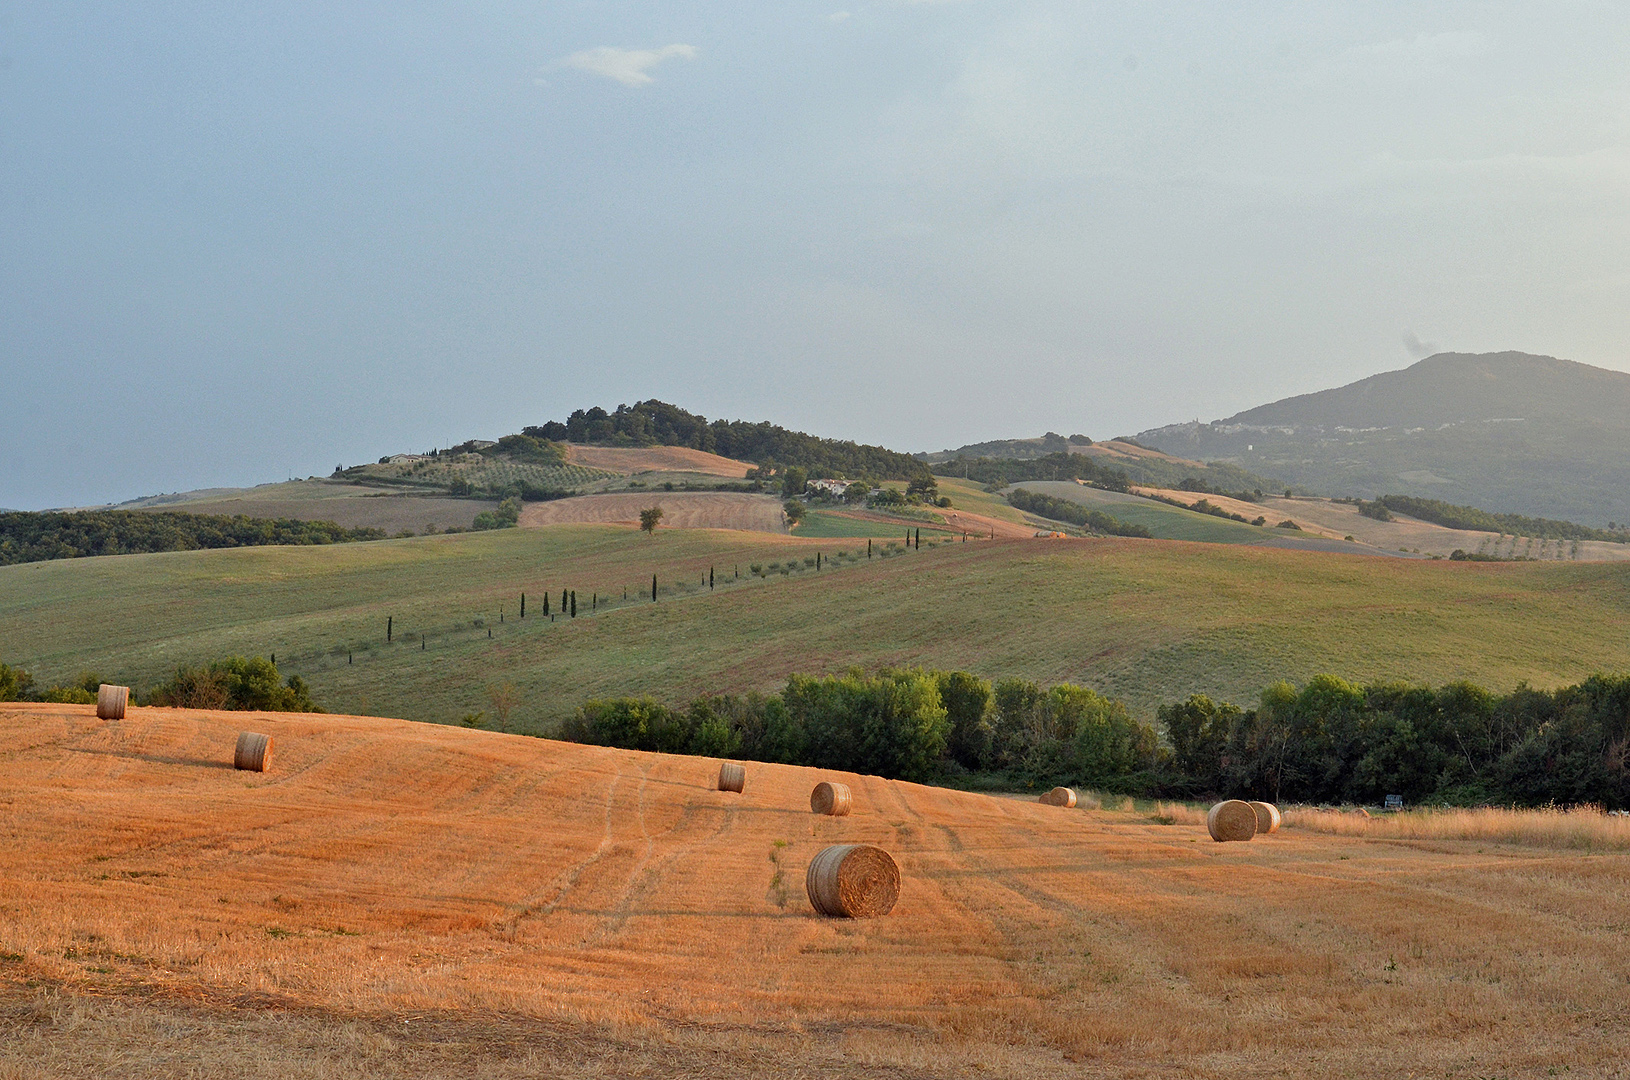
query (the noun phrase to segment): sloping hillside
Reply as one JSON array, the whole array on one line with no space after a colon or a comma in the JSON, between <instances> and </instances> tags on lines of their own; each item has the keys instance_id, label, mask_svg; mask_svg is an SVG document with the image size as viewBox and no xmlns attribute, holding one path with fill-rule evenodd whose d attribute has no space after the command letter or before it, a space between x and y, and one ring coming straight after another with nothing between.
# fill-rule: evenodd
<instances>
[{"instance_id":1,"label":"sloping hillside","mask_svg":"<svg viewBox=\"0 0 1630 1080\"><path fill-rule=\"evenodd\" d=\"M893 1075L1023 1075L1074 1061L1092 1075L1142 1074L1180 1059L1188 1076L1378 1075L1476 1060L1527 1073L1561 1059L1592 1075L1614 1063L1630 1032L1622 1012L1602 1007L1622 992L1630 962L1609 944L1630 916L1622 852L1583 858L1461 840L1414 846L1293 829L1246 844L1213 844L1191 814L1170 825L1139 813L1063 809L858 776L749 762L743 794L716 791L717 763L360 717L133 710L124 722L99 722L87 706L0 706L1 795L9 824L0 834L0 959L7 980L151 1008L180 1000L220 1011L227 1032L244 1009L363 1024L384 1016L405 1027L459 1015L499 1037L450 1039L443 1075L495 1075L472 1066L538 1019L645 1040L747 1057L820 1055L904 1067ZM893 914L864 922L816 917L803 892L804 868L825 845L871 842L893 853L903 876ZM0 1044L0 1072L37 1076L27 1054L53 1015L45 1008ZM229 766L241 727L273 735L271 771L242 774ZM823 778L851 784L856 811L848 818L813 817L808 793ZM122 1075L180 1075L155 1057L146 1039L123 1045ZM56 1059L98 1036L85 1018L48 1039ZM403 1076L387 1042L369 1074ZM559 1074L540 1062L527 1075Z\"/></svg>"},{"instance_id":2,"label":"sloping hillside","mask_svg":"<svg viewBox=\"0 0 1630 1080\"><path fill-rule=\"evenodd\" d=\"M1401 371L1383 373L1346 386L1263 405L1219 421L1168 426L1140 433L1138 439L1173 454L1228 461L1322 494L1371 497L1389 493L1411 494L1503 512L1572 520L1598 527L1630 520L1630 375L1550 357L1511 352L1492 354L1438 354Z\"/></svg>"}]
</instances>

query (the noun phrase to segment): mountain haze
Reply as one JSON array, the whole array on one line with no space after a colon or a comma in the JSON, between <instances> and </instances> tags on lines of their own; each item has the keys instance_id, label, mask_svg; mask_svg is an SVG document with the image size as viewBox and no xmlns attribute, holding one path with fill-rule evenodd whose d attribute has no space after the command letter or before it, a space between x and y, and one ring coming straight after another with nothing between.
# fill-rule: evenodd
<instances>
[{"instance_id":1,"label":"mountain haze","mask_svg":"<svg viewBox=\"0 0 1630 1080\"><path fill-rule=\"evenodd\" d=\"M1567 519L1598 526L1630 519L1630 375L1548 356L1506 352L1487 354L1438 353L1402 370L1382 373L1339 388L1283 399L1214 422L1173 425L1142 432L1138 439L1174 455L1233 463L1322 494L1372 497L1389 493L1416 495L1503 512Z\"/></svg>"}]
</instances>

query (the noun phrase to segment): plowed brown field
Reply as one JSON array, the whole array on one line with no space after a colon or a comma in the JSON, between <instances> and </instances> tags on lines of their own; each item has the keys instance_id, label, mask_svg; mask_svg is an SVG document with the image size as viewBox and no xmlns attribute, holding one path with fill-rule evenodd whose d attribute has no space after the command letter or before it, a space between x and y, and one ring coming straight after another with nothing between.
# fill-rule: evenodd
<instances>
[{"instance_id":1,"label":"plowed brown field","mask_svg":"<svg viewBox=\"0 0 1630 1080\"><path fill-rule=\"evenodd\" d=\"M754 466L749 463L698 450L682 447L617 448L565 444L568 463L630 475L650 471L685 472L741 479Z\"/></svg>"},{"instance_id":2,"label":"plowed brown field","mask_svg":"<svg viewBox=\"0 0 1630 1080\"><path fill-rule=\"evenodd\" d=\"M1451 842L1379 841L1290 830L1246 844L1212 844L1197 825L1163 825L1129 812L1073 810L811 769L749 763L744 795L714 791L717 763L370 718L133 709L125 722L98 722L89 707L0 705L0 976L149 1008L286 1009L298 1017L350 1017L353 1044L388 1019L487 1018L498 1044L550 1022L674 1048L675 1075L702 1075L698 1044L717 1054L822 1046L858 1067L899 1062L897 1076L1027 1072L1134 1076L1530 1075L1567 1063L1575 1075L1624 1075L1630 856ZM885 846L902 867L902 898L891 917L855 922L815 917L803 893L803 868L823 845L852 840ZM64 1049L76 1029L38 1004L0 1064L32 1076L18 1046ZM245 727L275 736L274 768L264 776L230 769L234 736ZM851 784L856 809L848 819L811 816L808 793L825 776ZM32 1025L58 1024L59 1040L24 1039ZM95 1012L81 1014L82 1039L98 1031ZM639 1074L664 1075L658 1054Z\"/></svg>"},{"instance_id":3,"label":"plowed brown field","mask_svg":"<svg viewBox=\"0 0 1630 1080\"><path fill-rule=\"evenodd\" d=\"M521 527L540 527L545 525L594 523L638 525L641 510L654 506L663 509L662 528L711 528L780 533L786 532L780 501L772 496L729 492L652 493L633 494L616 493L568 498L524 505L519 521Z\"/></svg>"}]
</instances>

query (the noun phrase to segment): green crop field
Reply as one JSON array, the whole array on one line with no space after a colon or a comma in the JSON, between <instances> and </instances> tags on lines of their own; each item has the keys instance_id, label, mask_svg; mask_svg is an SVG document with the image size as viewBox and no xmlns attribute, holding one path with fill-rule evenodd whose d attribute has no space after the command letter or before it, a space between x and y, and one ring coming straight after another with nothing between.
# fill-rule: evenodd
<instances>
[{"instance_id":1,"label":"green crop field","mask_svg":"<svg viewBox=\"0 0 1630 1080\"><path fill-rule=\"evenodd\" d=\"M806 538L875 538L904 540L907 531L920 530L924 538L951 536L950 530L936 529L927 524L903 519L897 523L893 522L859 519L824 510L809 510L797 528L796 535Z\"/></svg>"},{"instance_id":2,"label":"green crop field","mask_svg":"<svg viewBox=\"0 0 1630 1080\"><path fill-rule=\"evenodd\" d=\"M541 731L591 696L648 693L676 703L705 691L773 689L790 673L842 671L851 665L921 664L1090 685L1127 700L1140 715L1197 690L1243 702L1276 677L1302 679L1324 670L1356 679L1393 678L1438 683L1464 676L1498 689L1574 682L1594 670L1630 668L1630 566L1607 564L1462 564L1141 540L951 542L864 559L864 544L710 531L641 533L622 527L583 525L418 538L319 548L255 548L80 559L0 568L0 660L28 668L45 684L88 670L144 688L178 666L228 654L276 654L281 669L307 677L317 700L332 710L447 722L485 709L493 688L512 683L520 695L507 727ZM579 619L541 618L543 593L558 613L561 588L578 590ZM653 572L659 576L659 603L641 598ZM754 577L751 565L797 567ZM527 620L515 618L522 590L529 594ZM587 615L595 593L614 605ZM385 644L386 616L394 619L394 642ZM819 550L822 572L803 566ZM701 584L711 566L717 590Z\"/></svg>"}]
</instances>

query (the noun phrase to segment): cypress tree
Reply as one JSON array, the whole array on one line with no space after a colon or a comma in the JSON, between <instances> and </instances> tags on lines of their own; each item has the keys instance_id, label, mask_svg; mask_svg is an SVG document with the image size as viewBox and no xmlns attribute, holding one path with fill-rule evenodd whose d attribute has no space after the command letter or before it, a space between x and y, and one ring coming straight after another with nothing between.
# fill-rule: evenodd
<instances>
[{"instance_id":1,"label":"cypress tree","mask_svg":"<svg viewBox=\"0 0 1630 1080\"><path fill-rule=\"evenodd\" d=\"M653 574L651 591L653 603L656 602L657 596L657 578L655 574Z\"/></svg>"},{"instance_id":2,"label":"cypress tree","mask_svg":"<svg viewBox=\"0 0 1630 1080\"><path fill-rule=\"evenodd\" d=\"M714 568L710 566L708 574L708 586L710 590L714 590Z\"/></svg>"},{"instance_id":3,"label":"cypress tree","mask_svg":"<svg viewBox=\"0 0 1630 1080\"><path fill-rule=\"evenodd\" d=\"M392 639L393 617L387 617L387 643L390 643Z\"/></svg>"},{"instance_id":4,"label":"cypress tree","mask_svg":"<svg viewBox=\"0 0 1630 1080\"><path fill-rule=\"evenodd\" d=\"M560 605L562 613L565 613L568 605L568 591L563 588L561 603Z\"/></svg>"},{"instance_id":5,"label":"cypress tree","mask_svg":"<svg viewBox=\"0 0 1630 1080\"><path fill-rule=\"evenodd\" d=\"M870 559L872 558L872 540L868 537L867 548L867 558Z\"/></svg>"},{"instance_id":6,"label":"cypress tree","mask_svg":"<svg viewBox=\"0 0 1630 1080\"><path fill-rule=\"evenodd\" d=\"M576 613L576 603L575 590L573 590L570 595L570 617L575 619Z\"/></svg>"},{"instance_id":7,"label":"cypress tree","mask_svg":"<svg viewBox=\"0 0 1630 1080\"><path fill-rule=\"evenodd\" d=\"M550 616L550 598L548 593L546 591L544 598L544 604L543 615Z\"/></svg>"},{"instance_id":8,"label":"cypress tree","mask_svg":"<svg viewBox=\"0 0 1630 1080\"><path fill-rule=\"evenodd\" d=\"M520 616L523 620L525 616L526 595L523 591L520 595Z\"/></svg>"},{"instance_id":9,"label":"cypress tree","mask_svg":"<svg viewBox=\"0 0 1630 1080\"><path fill-rule=\"evenodd\" d=\"M348 666L354 666L354 653L348 653Z\"/></svg>"}]
</instances>

